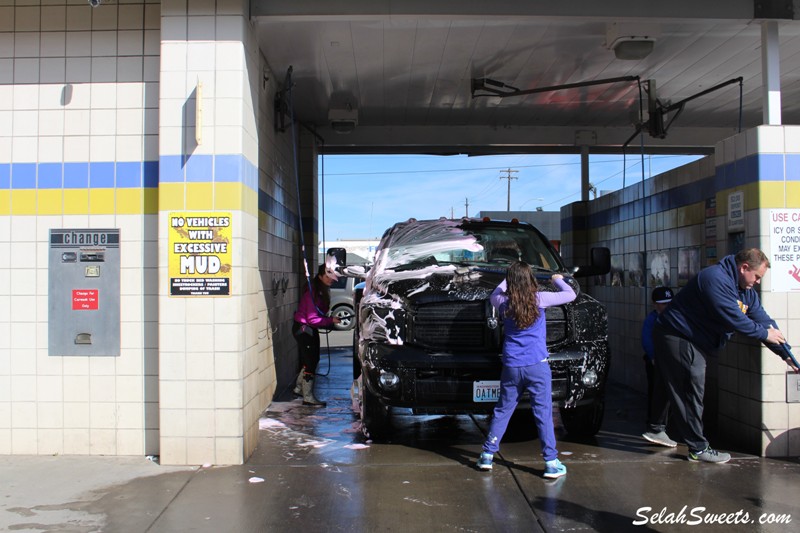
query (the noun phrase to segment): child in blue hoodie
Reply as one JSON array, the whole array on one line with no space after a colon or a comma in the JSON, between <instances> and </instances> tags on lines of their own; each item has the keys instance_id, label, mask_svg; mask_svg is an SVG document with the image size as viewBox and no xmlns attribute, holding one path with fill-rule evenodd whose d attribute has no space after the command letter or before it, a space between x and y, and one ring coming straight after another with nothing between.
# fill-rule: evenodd
<instances>
[{"instance_id":1,"label":"child in blue hoodie","mask_svg":"<svg viewBox=\"0 0 800 533\"><path fill-rule=\"evenodd\" d=\"M551 306L562 305L576 299L576 294L559 273L551 277L554 286L558 292L541 292L531 267L524 262L515 262L508 270L506 279L493 291L490 300L503 319L505 338L503 348L500 396L494 410L487 438L476 466L482 470L492 470L493 454L497 452L512 415L524 390L529 392L535 422L539 433L545 465L544 477L557 478L566 474L566 467L558 460L552 416L552 379L546 343L546 322L544 308Z\"/></svg>"}]
</instances>

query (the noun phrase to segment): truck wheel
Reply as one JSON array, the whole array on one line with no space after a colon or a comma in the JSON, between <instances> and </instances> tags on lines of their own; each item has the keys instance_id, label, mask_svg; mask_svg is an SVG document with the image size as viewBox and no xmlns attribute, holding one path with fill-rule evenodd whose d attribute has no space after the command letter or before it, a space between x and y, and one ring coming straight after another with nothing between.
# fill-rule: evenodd
<instances>
[{"instance_id":1,"label":"truck wheel","mask_svg":"<svg viewBox=\"0 0 800 533\"><path fill-rule=\"evenodd\" d=\"M389 416L389 411L369 390L366 383L362 382L361 412L362 426L365 431L366 436L374 440L379 440L385 438L388 433L390 423Z\"/></svg>"},{"instance_id":2,"label":"truck wheel","mask_svg":"<svg viewBox=\"0 0 800 533\"><path fill-rule=\"evenodd\" d=\"M332 328L338 331L347 331L352 329L355 324L353 309L347 305L338 305L333 311L332 315L340 319L339 324L335 324Z\"/></svg>"},{"instance_id":3,"label":"truck wheel","mask_svg":"<svg viewBox=\"0 0 800 533\"><path fill-rule=\"evenodd\" d=\"M595 436L599 431L602 424L604 412L604 398L596 399L591 405L573 408L564 408L560 411L562 421L566 430L570 436L578 438L585 438Z\"/></svg>"}]
</instances>

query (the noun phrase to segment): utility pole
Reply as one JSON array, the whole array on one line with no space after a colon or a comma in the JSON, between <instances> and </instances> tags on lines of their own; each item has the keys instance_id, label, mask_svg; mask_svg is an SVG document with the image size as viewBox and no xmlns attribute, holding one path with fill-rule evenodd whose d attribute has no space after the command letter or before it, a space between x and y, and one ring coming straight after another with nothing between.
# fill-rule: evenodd
<instances>
[{"instance_id":1,"label":"utility pole","mask_svg":"<svg viewBox=\"0 0 800 533\"><path fill-rule=\"evenodd\" d=\"M507 211L510 211L510 202L511 180L514 179L519 179L511 174L519 172L517 170L513 170L509 168L504 171L500 171L506 173L506 176L500 176L500 179L508 179L507 206Z\"/></svg>"},{"instance_id":2,"label":"utility pole","mask_svg":"<svg viewBox=\"0 0 800 533\"><path fill-rule=\"evenodd\" d=\"M465 215L468 219L469 215L468 212L469 205L468 198L465 198Z\"/></svg>"}]
</instances>

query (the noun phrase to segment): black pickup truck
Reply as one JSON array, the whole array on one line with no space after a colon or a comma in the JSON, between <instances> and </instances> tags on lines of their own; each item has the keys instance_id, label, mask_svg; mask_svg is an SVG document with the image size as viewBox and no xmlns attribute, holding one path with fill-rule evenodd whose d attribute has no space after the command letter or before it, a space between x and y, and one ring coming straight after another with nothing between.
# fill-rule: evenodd
<instances>
[{"instance_id":1,"label":"black pickup truck","mask_svg":"<svg viewBox=\"0 0 800 533\"><path fill-rule=\"evenodd\" d=\"M607 316L604 306L581 290L573 275L608 272L608 249L593 249L593 265L568 270L549 241L532 224L467 218L401 222L388 229L382 238L364 287L357 295L357 322L354 334L354 378L362 375L358 390L363 424L372 439L390 436L390 407L411 408L414 414L459 413L490 413L498 397L503 335L502 321L488 300L491 293L504 278L509 265L518 260L529 263L537 275L541 290L553 290L549 280L554 273L561 273L579 296L571 303L546 309L547 341L553 378L552 394L567 432L576 436L591 436L599 431L604 411L604 390L609 368Z\"/></svg>"}]
</instances>

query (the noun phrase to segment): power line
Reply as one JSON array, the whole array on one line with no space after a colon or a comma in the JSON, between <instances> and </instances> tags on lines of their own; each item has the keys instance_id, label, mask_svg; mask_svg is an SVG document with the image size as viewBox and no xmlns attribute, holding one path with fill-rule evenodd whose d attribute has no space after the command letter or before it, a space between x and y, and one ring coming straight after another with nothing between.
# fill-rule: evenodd
<instances>
[{"instance_id":1,"label":"power line","mask_svg":"<svg viewBox=\"0 0 800 533\"><path fill-rule=\"evenodd\" d=\"M503 171L508 167L479 167L477 168L439 169L423 170L391 171L346 172L340 173L326 172L326 176L352 176L375 175L414 174L439 173L452 172L471 172L495 170ZM514 165L518 168L540 168L553 167L580 166L580 161L575 162L546 163L530 165ZM600 161L592 161L591 165L618 163L624 162L624 159L611 159ZM685 155L667 155L659 156L663 159L692 156L689 154ZM325 156L329 158L333 156Z\"/></svg>"}]
</instances>

